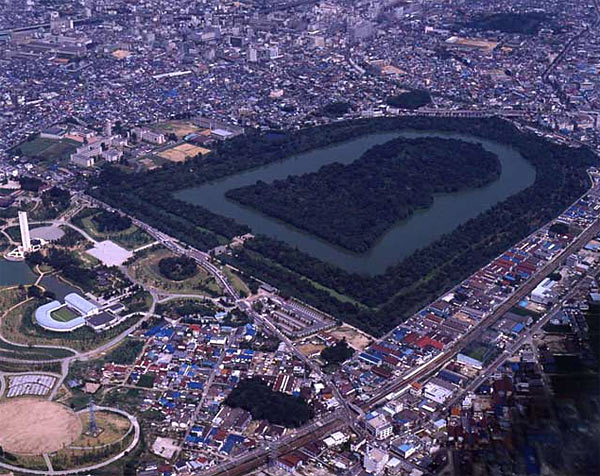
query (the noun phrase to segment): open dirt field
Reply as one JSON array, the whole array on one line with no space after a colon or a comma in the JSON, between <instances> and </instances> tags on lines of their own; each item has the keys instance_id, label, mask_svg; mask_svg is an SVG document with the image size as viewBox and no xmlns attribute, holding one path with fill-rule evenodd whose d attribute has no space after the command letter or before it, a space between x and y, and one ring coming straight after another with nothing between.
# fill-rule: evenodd
<instances>
[{"instance_id":1,"label":"open dirt field","mask_svg":"<svg viewBox=\"0 0 600 476\"><path fill-rule=\"evenodd\" d=\"M121 49L116 49L112 54L112 56L120 60L124 59L130 56L131 54L129 51Z\"/></svg>"},{"instance_id":2,"label":"open dirt field","mask_svg":"<svg viewBox=\"0 0 600 476\"><path fill-rule=\"evenodd\" d=\"M338 339L345 338L348 344L352 347L357 350L362 350L369 345L373 341L368 336L353 328L345 325L338 328L331 331L331 335Z\"/></svg>"},{"instance_id":3,"label":"open dirt field","mask_svg":"<svg viewBox=\"0 0 600 476\"><path fill-rule=\"evenodd\" d=\"M316 345L311 343L307 343L307 344L300 345L298 348L302 354L308 357L316 353L319 353L327 346L323 345Z\"/></svg>"},{"instance_id":4,"label":"open dirt field","mask_svg":"<svg viewBox=\"0 0 600 476\"><path fill-rule=\"evenodd\" d=\"M172 148L162 151L156 154L163 158L173 162L181 162L185 161L188 157L193 157L199 154L204 155L211 151L205 148L196 146L191 144L181 144Z\"/></svg>"},{"instance_id":5,"label":"open dirt field","mask_svg":"<svg viewBox=\"0 0 600 476\"><path fill-rule=\"evenodd\" d=\"M189 134L197 132L201 129L193 124L189 122L181 121L168 121L170 122L163 123L158 126L158 128L165 132L170 133L175 133L179 139Z\"/></svg>"},{"instance_id":6,"label":"open dirt field","mask_svg":"<svg viewBox=\"0 0 600 476\"><path fill-rule=\"evenodd\" d=\"M0 403L0 445L5 451L18 454L33 454L37 455L56 451L75 440L82 433L82 425L80 419L72 410L65 406L54 402L32 398L19 398L12 400L5 400Z\"/></svg>"}]
</instances>

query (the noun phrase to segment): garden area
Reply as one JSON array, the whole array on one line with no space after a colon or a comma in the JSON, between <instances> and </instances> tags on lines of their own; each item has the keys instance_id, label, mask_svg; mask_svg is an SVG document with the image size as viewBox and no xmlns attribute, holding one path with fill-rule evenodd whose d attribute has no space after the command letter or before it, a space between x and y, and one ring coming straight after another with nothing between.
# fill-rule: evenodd
<instances>
[{"instance_id":1,"label":"garden area","mask_svg":"<svg viewBox=\"0 0 600 476\"><path fill-rule=\"evenodd\" d=\"M88 208L83 210L73 217L72 222L74 225L82 229L94 239L98 241L110 240L119 245L129 250L133 250L145 245L152 243L154 239L136 226L132 224L131 220L116 213L111 213L107 211L93 208Z\"/></svg>"},{"instance_id":2,"label":"garden area","mask_svg":"<svg viewBox=\"0 0 600 476\"><path fill-rule=\"evenodd\" d=\"M167 249L161 248L139 258L130 265L129 269L133 277L160 292L176 294L193 294L207 295L213 297L221 296L222 292L215 279L210 274L200 267L184 258L177 257Z\"/></svg>"}]
</instances>

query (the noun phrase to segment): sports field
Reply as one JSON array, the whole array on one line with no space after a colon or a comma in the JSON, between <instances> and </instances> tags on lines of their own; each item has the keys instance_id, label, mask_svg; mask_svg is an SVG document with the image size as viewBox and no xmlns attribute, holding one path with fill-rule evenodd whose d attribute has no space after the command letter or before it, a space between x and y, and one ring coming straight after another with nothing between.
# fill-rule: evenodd
<instances>
[{"instance_id":1,"label":"sports field","mask_svg":"<svg viewBox=\"0 0 600 476\"><path fill-rule=\"evenodd\" d=\"M180 139L191 133L196 133L200 131L200 128L190 122L184 121L169 121L158 125L158 129L166 133L173 133Z\"/></svg>"},{"instance_id":2,"label":"sports field","mask_svg":"<svg viewBox=\"0 0 600 476\"><path fill-rule=\"evenodd\" d=\"M17 454L26 454L37 455L54 452L72 443L82 432L82 424L80 418L69 408L61 404L35 398L23 398L7 399L0 402L0 445L4 451Z\"/></svg>"},{"instance_id":3,"label":"sports field","mask_svg":"<svg viewBox=\"0 0 600 476\"><path fill-rule=\"evenodd\" d=\"M59 322L68 322L80 316L79 315L67 307L64 306L56 310L51 313L51 317L55 320Z\"/></svg>"},{"instance_id":4,"label":"sports field","mask_svg":"<svg viewBox=\"0 0 600 476\"><path fill-rule=\"evenodd\" d=\"M74 141L67 139L56 140L45 138L39 137L39 136L30 141L27 141L19 145L15 150L20 152L25 155L30 156L40 157L44 159L52 161L67 160L80 144Z\"/></svg>"},{"instance_id":5,"label":"sports field","mask_svg":"<svg viewBox=\"0 0 600 476\"><path fill-rule=\"evenodd\" d=\"M162 151L157 154L160 157L168 160L174 162L183 162L188 158L193 157L200 154L205 155L211 151L208 149L190 144L184 143L168 149Z\"/></svg>"}]
</instances>

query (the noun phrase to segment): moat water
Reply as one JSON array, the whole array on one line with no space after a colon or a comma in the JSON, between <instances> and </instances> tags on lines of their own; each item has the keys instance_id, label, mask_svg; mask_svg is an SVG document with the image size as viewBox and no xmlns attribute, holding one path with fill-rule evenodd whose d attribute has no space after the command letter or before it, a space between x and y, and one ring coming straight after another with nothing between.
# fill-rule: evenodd
<instances>
[{"instance_id":1,"label":"moat water","mask_svg":"<svg viewBox=\"0 0 600 476\"><path fill-rule=\"evenodd\" d=\"M254 233L260 233L284 241L306 253L351 272L370 275L380 274L418 249L430 244L445 234L451 232L463 223L487 210L496 204L532 185L535 179L535 168L514 149L508 146L469 135L428 131L405 131L370 134L339 144L288 157L276 162L195 187L176 192L175 197L202 206L215 213L229 217L250 227ZM458 139L481 144L487 150L498 155L502 168L501 175L497 180L483 187L454 193L436 195L433 204L430 208L418 211L410 217L395 224L365 253L354 253L337 246L282 221L226 198L225 194L228 190L254 184L259 180L268 183L288 177L317 171L323 166L335 162L346 164L353 162L374 145L381 144L398 137L412 138L421 137L436 137Z\"/></svg>"}]
</instances>

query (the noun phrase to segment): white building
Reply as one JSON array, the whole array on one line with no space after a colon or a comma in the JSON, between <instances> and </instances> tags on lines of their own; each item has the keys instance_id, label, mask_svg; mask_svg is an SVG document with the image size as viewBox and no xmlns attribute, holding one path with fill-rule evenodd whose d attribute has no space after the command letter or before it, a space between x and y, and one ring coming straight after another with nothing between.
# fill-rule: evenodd
<instances>
[{"instance_id":1,"label":"white building","mask_svg":"<svg viewBox=\"0 0 600 476\"><path fill-rule=\"evenodd\" d=\"M378 448L372 447L368 447L364 455L363 464L365 471L371 474L377 475L382 474L385 469L387 463L389 459L389 454L385 451Z\"/></svg>"},{"instance_id":2,"label":"white building","mask_svg":"<svg viewBox=\"0 0 600 476\"><path fill-rule=\"evenodd\" d=\"M549 278L546 278L532 291L531 296L531 300L536 303L546 305L550 303L555 297L553 289L557 282Z\"/></svg>"},{"instance_id":3,"label":"white building","mask_svg":"<svg viewBox=\"0 0 600 476\"><path fill-rule=\"evenodd\" d=\"M64 300L67 305L75 309L79 312L85 317L93 315L98 314L100 308L95 304L76 293L71 293L65 296Z\"/></svg>"},{"instance_id":4,"label":"white building","mask_svg":"<svg viewBox=\"0 0 600 476\"><path fill-rule=\"evenodd\" d=\"M95 160L95 158L80 154L75 153L71 155L71 162L81 167L90 167L94 166Z\"/></svg>"},{"instance_id":5,"label":"white building","mask_svg":"<svg viewBox=\"0 0 600 476\"><path fill-rule=\"evenodd\" d=\"M163 145L166 141L164 134L154 132L148 129L142 128L136 128L131 131L135 133L139 140L157 145Z\"/></svg>"},{"instance_id":6,"label":"white building","mask_svg":"<svg viewBox=\"0 0 600 476\"><path fill-rule=\"evenodd\" d=\"M386 419L384 415L379 414L367 420L366 423L367 430L378 440L384 440L392 436L393 432L393 427L391 423Z\"/></svg>"},{"instance_id":7,"label":"white building","mask_svg":"<svg viewBox=\"0 0 600 476\"><path fill-rule=\"evenodd\" d=\"M431 382L430 382L425 385L423 394L427 398L437 403L442 404L452 395L452 391L444 387Z\"/></svg>"},{"instance_id":8,"label":"white building","mask_svg":"<svg viewBox=\"0 0 600 476\"><path fill-rule=\"evenodd\" d=\"M114 149L109 149L107 150L102 152L101 157L108 162L115 162L119 160L123 155L123 151L122 150Z\"/></svg>"}]
</instances>

